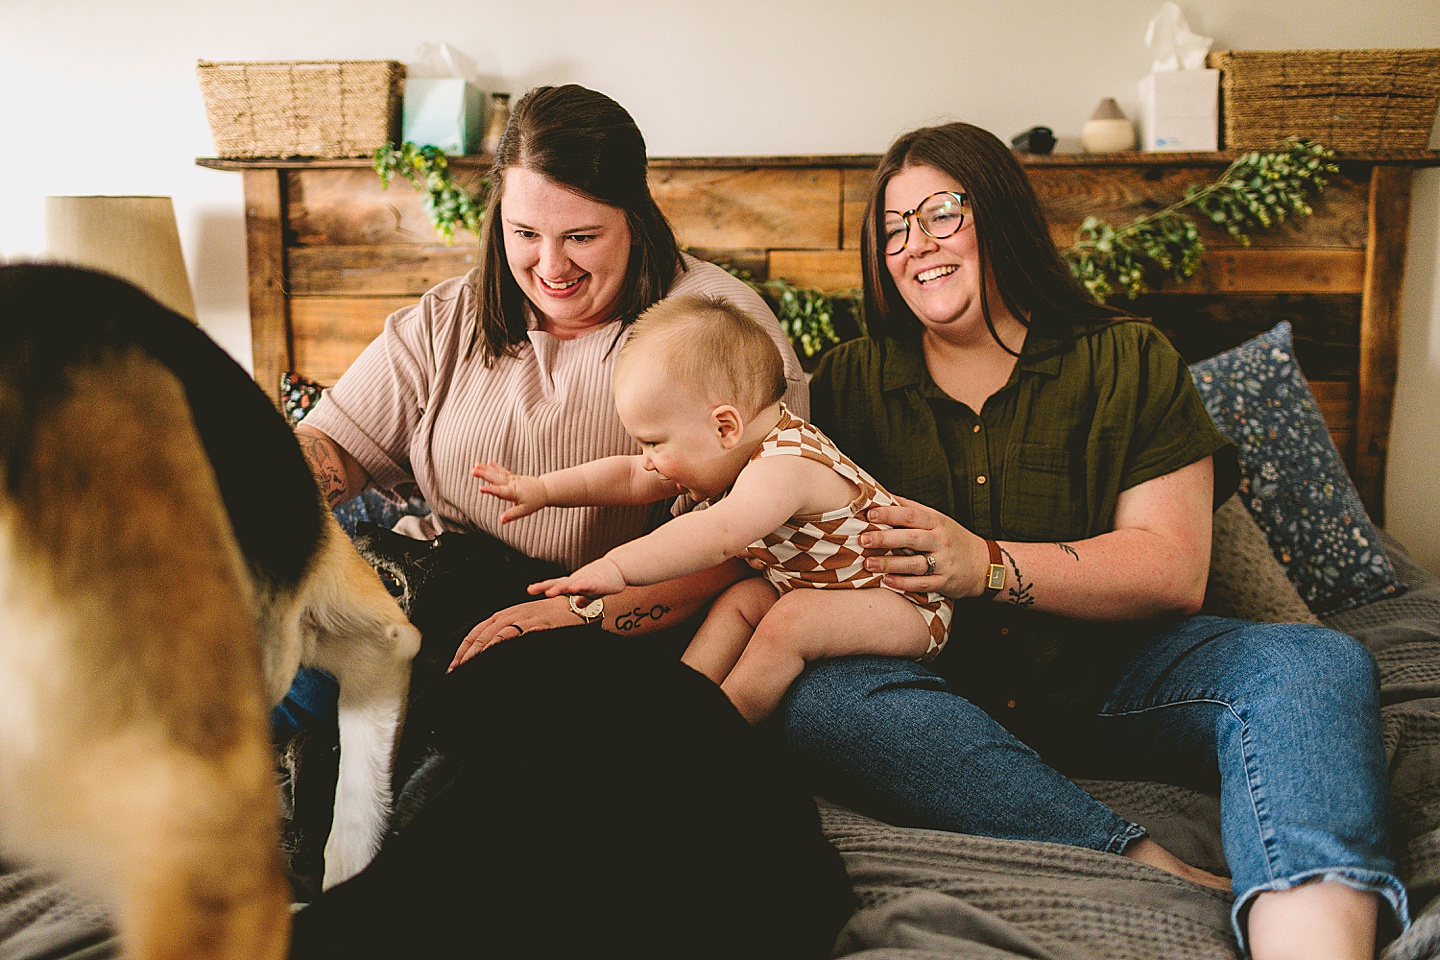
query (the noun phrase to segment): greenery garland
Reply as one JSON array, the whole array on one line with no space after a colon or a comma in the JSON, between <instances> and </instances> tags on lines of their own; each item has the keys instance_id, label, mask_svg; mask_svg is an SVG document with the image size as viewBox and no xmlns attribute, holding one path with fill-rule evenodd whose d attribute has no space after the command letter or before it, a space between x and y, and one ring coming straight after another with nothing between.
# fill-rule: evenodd
<instances>
[{"instance_id":1,"label":"greenery garland","mask_svg":"<svg viewBox=\"0 0 1440 960\"><path fill-rule=\"evenodd\" d=\"M1182 200L1117 228L1093 216L1084 219L1072 246L1060 252L1075 277L1096 300L1103 301L1119 291L1131 299L1151 289L1151 281L1159 278L1182 283L1198 270L1205 248L1194 220L1179 211L1191 206L1248 247L1250 230L1269 227L1291 215L1311 215L1310 199L1319 195L1327 181L1323 175L1337 172L1333 151L1311 140L1290 138L1268 152L1249 152L1238 158L1209 186L1189 186Z\"/></svg>"},{"instance_id":2,"label":"greenery garland","mask_svg":"<svg viewBox=\"0 0 1440 960\"><path fill-rule=\"evenodd\" d=\"M755 280L749 271L727 263L719 263L723 269L747 283L765 299L775 313L782 329L806 357L813 357L832 344L840 342L834 323L837 307L847 308L851 316L860 325L863 311L861 291L855 289L827 292L812 288L799 287L782 278L774 278L761 282Z\"/></svg>"},{"instance_id":3,"label":"greenery garland","mask_svg":"<svg viewBox=\"0 0 1440 960\"><path fill-rule=\"evenodd\" d=\"M445 152L437 146L420 146L406 140L397 148L391 142L377 149L374 158L374 167L381 179L382 188L388 189L391 178L398 175L409 181L417 190L425 194L423 204L437 232L447 245L453 243L455 229L460 226L478 236L491 184L490 176L483 177L475 194L455 184Z\"/></svg>"},{"instance_id":4,"label":"greenery garland","mask_svg":"<svg viewBox=\"0 0 1440 960\"><path fill-rule=\"evenodd\" d=\"M1289 215L1310 215L1310 202L1326 185L1325 175L1337 172L1333 151L1311 140L1290 138L1267 152L1248 152L1234 161L1211 185L1188 187L1182 200L1116 228L1095 216L1084 219L1072 246L1060 251L1074 277L1100 302L1120 292L1132 299L1151 289L1152 280L1182 282L1196 273L1205 249L1196 223L1180 211L1191 206L1248 247L1249 232L1284 220ZM424 205L439 235L451 244L457 226L478 235L491 182L487 174L474 195L454 182L443 150L406 141L398 147L390 143L375 152L374 166L386 188L394 175L402 176L425 194ZM729 272L751 285L773 307L783 329L808 358L840 340L833 326L837 308L848 311L862 331L864 327L861 293L853 289L830 292L795 285L779 277L757 282L745 269L722 264Z\"/></svg>"}]
</instances>

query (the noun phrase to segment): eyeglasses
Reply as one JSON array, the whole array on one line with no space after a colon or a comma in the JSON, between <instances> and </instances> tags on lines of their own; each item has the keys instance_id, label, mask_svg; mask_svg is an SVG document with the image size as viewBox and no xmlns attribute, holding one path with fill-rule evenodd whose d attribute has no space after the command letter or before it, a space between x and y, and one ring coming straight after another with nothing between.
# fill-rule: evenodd
<instances>
[{"instance_id":1,"label":"eyeglasses","mask_svg":"<svg viewBox=\"0 0 1440 960\"><path fill-rule=\"evenodd\" d=\"M915 222L926 235L936 240L948 238L962 228L965 219L964 206L967 198L963 192L941 191L927 197L914 209L901 213L891 210L885 210L884 231L884 248L886 255L895 255L904 250L908 242L911 216L915 216Z\"/></svg>"}]
</instances>

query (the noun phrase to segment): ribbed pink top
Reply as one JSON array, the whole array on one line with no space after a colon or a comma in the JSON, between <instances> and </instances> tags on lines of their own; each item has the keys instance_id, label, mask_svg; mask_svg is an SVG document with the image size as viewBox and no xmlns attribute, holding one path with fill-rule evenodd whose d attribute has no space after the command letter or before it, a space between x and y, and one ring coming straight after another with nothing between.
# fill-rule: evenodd
<instances>
[{"instance_id":1,"label":"ribbed pink top","mask_svg":"<svg viewBox=\"0 0 1440 960\"><path fill-rule=\"evenodd\" d=\"M519 353L486 367L477 348L463 356L475 328L477 270L433 287L418 303L390 315L384 329L304 420L353 454L379 488L390 489L413 479L430 506L440 530L486 531L530 556L575 568L669 519L666 506L554 508L501 527L498 518L508 504L478 491L482 483L470 475L475 462L493 459L516 472L538 474L606 456L639 453L615 414L611 388L618 322L572 340L560 340L533 327ZM808 416L808 387L797 357L765 302L747 285L716 266L685 255L687 270L679 274L669 294L708 293L731 299L765 325L782 350L789 387L784 402L800 417Z\"/></svg>"}]
</instances>

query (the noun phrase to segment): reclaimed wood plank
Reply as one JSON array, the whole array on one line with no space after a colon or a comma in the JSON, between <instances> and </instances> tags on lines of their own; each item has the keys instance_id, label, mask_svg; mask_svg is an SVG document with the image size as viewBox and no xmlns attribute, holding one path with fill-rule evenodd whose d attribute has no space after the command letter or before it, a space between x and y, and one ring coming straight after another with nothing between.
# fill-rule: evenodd
<instances>
[{"instance_id":1,"label":"reclaimed wood plank","mask_svg":"<svg viewBox=\"0 0 1440 960\"><path fill-rule=\"evenodd\" d=\"M1398 362L1398 343L1413 171L1405 167L1376 167L1372 171L1369 211L1370 240L1366 253L1366 270L1359 336L1359 388L1356 431L1356 484L1368 512L1376 523L1383 526L1386 465Z\"/></svg>"},{"instance_id":2,"label":"reclaimed wood plank","mask_svg":"<svg viewBox=\"0 0 1440 960\"><path fill-rule=\"evenodd\" d=\"M290 342L284 264L284 204L279 171L263 169L246 169L243 175L248 273L248 294L251 327L252 371L256 381L278 407L279 399L279 376L291 363Z\"/></svg>"},{"instance_id":3,"label":"reclaimed wood plank","mask_svg":"<svg viewBox=\"0 0 1440 960\"><path fill-rule=\"evenodd\" d=\"M748 248L738 249L711 248L684 246L685 251L702 260L747 271L755 281L767 279L768 251L761 249Z\"/></svg>"},{"instance_id":4,"label":"reclaimed wood plank","mask_svg":"<svg viewBox=\"0 0 1440 960\"><path fill-rule=\"evenodd\" d=\"M1127 152L1104 154L1079 153L1015 154L1024 166L1086 166L1103 167L1172 165L1178 162L1201 164L1209 163L1219 169L1243 153L1236 150L1182 153L1159 153ZM880 154L821 154L809 155L682 157L651 157L648 162L652 167L797 166L875 167L880 158ZM198 166L219 170L243 171L249 169L296 169L368 167L372 161L362 158L276 158L240 159L201 157L195 161ZM1371 150L1338 154L1342 162L1400 164L1418 167L1440 166L1440 151L1427 149ZM485 153L450 157L450 162L455 168L488 170L494 158Z\"/></svg>"},{"instance_id":5,"label":"reclaimed wood plank","mask_svg":"<svg viewBox=\"0 0 1440 960\"><path fill-rule=\"evenodd\" d=\"M1358 378L1359 352L1360 296L1351 295L1218 295L1187 295L1160 293L1147 295L1120 304L1135 314L1151 318L1190 364L1241 344L1285 320L1292 324L1298 364L1309 379L1354 381Z\"/></svg>"},{"instance_id":6,"label":"reclaimed wood plank","mask_svg":"<svg viewBox=\"0 0 1440 960\"><path fill-rule=\"evenodd\" d=\"M843 172L841 226L841 248L848 250L859 250L862 226L874 180L874 168L870 169L848 169Z\"/></svg>"},{"instance_id":7,"label":"reclaimed wood plank","mask_svg":"<svg viewBox=\"0 0 1440 960\"><path fill-rule=\"evenodd\" d=\"M413 297L295 297L291 302L294 351L291 369L327 385L333 384L374 338L383 330L385 319L396 310L416 302Z\"/></svg>"},{"instance_id":8,"label":"reclaimed wood plank","mask_svg":"<svg viewBox=\"0 0 1440 960\"><path fill-rule=\"evenodd\" d=\"M1307 381L1331 436L1345 463L1348 471L1353 475L1355 470L1355 430L1357 411L1357 391L1355 381L1316 380Z\"/></svg>"},{"instance_id":9,"label":"reclaimed wood plank","mask_svg":"<svg viewBox=\"0 0 1440 960\"><path fill-rule=\"evenodd\" d=\"M421 245L382 244L378 245L291 247L286 257L292 296L408 296L417 298L441 281L466 274L478 264L479 252L476 245Z\"/></svg>"},{"instance_id":10,"label":"reclaimed wood plank","mask_svg":"<svg viewBox=\"0 0 1440 960\"><path fill-rule=\"evenodd\" d=\"M371 168L321 168L290 171L286 178L287 224L296 246L407 244L433 245L441 242L424 208L422 196L406 180L393 180L388 189L383 187L377 173ZM463 228L455 233L453 247L475 249L479 240ZM482 174L478 171L456 170L458 183L474 190Z\"/></svg>"},{"instance_id":11,"label":"reclaimed wood plank","mask_svg":"<svg viewBox=\"0 0 1440 960\"><path fill-rule=\"evenodd\" d=\"M1272 293L1359 294L1363 290L1365 271L1365 254L1363 250L1311 248L1242 248L1207 250L1197 273L1183 282L1166 282L1161 289L1176 293Z\"/></svg>"},{"instance_id":12,"label":"reclaimed wood plank","mask_svg":"<svg viewBox=\"0 0 1440 960\"><path fill-rule=\"evenodd\" d=\"M829 292L857 290L861 287L861 266L859 250L771 250L768 256L768 278L781 278L797 286L814 288Z\"/></svg>"},{"instance_id":13,"label":"reclaimed wood plank","mask_svg":"<svg viewBox=\"0 0 1440 960\"><path fill-rule=\"evenodd\" d=\"M792 168L741 168L727 169L700 168L650 169L650 189L682 245L710 249L839 248L840 171L832 169Z\"/></svg>"}]
</instances>

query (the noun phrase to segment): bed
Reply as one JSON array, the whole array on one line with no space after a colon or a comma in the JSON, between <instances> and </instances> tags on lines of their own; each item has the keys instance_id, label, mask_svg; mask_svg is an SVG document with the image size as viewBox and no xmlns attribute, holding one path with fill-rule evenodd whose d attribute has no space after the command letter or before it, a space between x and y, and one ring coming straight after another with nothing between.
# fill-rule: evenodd
<instances>
[{"instance_id":1,"label":"bed","mask_svg":"<svg viewBox=\"0 0 1440 960\"><path fill-rule=\"evenodd\" d=\"M1414 926L1385 950L1387 958L1440 958L1440 581L1414 565L1401 542L1383 531L1382 503L1411 167L1440 161L1432 152L1422 156L1348 158L1334 184L1333 201L1309 223L1293 224L1246 249L1207 233L1213 260L1192 291L1163 291L1140 305L1177 343L1218 420L1247 456L1247 486L1218 513L1208 609L1271 620L1315 619L1356 636L1372 651L1381 669L1385 736L1391 771L1395 852L1410 895ZM885 960L1044 958L1067 960L1237 957L1228 917L1230 898L1119 857L1035 842L997 841L890 825L817 797L825 833L844 858L860 903L836 943L835 956ZM308 382L330 383L393 307L446 275L464 272L468 238L448 248L428 237L416 198L394 188L384 195L359 163L205 161L206 166L243 171L246 183L257 379L279 399L281 374L291 374L291 401L303 405ZM651 184L684 243L698 252L797 282L842 288L857 278L856 220L874 157L692 160L655 164ZM1149 209L1229 159L1219 155L1032 161L1030 169L1060 235L1088 211L1120 220L1127 212ZM103 916L44 875L14 868L0 874L0 956L19 959L113 956ZM1217 803L1213 796L1164 784L1081 781L1085 787L1192 864L1221 872ZM1287 417L1281 432L1295 441L1282 450L1257 406L1235 408L1235 396L1250 393L1256 376ZM1345 535L1327 540L1325 525L1296 520L1308 507L1303 490L1336 490L1344 496L1324 496ZM348 520L384 519L373 502L347 505Z\"/></svg>"}]
</instances>

